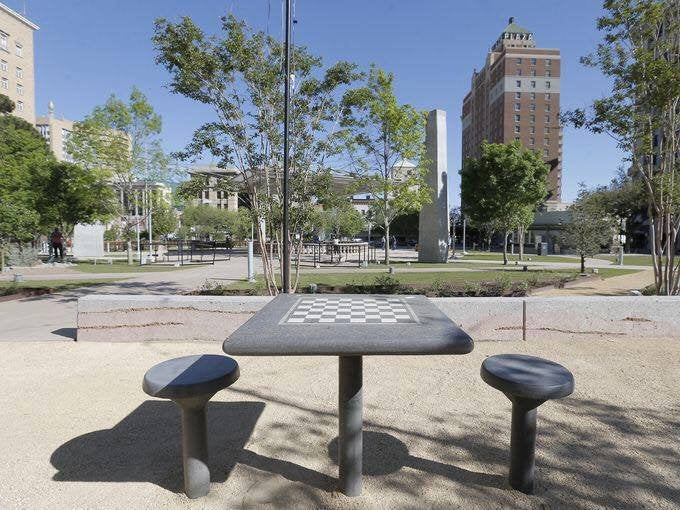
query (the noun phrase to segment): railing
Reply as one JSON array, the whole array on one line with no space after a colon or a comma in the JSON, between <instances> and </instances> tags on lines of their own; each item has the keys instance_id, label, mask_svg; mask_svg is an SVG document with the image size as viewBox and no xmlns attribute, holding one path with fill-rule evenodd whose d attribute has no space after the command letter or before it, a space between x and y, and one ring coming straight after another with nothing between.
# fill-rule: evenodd
<instances>
[{"instance_id":1,"label":"railing","mask_svg":"<svg viewBox=\"0 0 680 510\"><path fill-rule=\"evenodd\" d=\"M193 264L207 264L214 265L216 261L223 261L231 259L232 251L232 245L228 242L186 240L188 241L153 241L155 242L143 241L140 243L141 251L140 265L147 264L178 264L182 266Z\"/></svg>"}]
</instances>

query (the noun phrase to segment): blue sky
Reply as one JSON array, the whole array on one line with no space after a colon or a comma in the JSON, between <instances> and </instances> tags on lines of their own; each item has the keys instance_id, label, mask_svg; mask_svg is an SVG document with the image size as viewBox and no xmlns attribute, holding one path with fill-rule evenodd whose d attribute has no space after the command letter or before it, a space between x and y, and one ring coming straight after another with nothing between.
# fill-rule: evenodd
<instances>
[{"instance_id":1,"label":"blue sky","mask_svg":"<svg viewBox=\"0 0 680 510\"><path fill-rule=\"evenodd\" d=\"M480 68L490 47L512 15L520 25L534 31L538 46L562 49L562 109L583 106L608 91L608 82L598 71L582 67L578 58L592 51L601 37L595 29L595 18L601 13L599 0L515 0L511 2L504 0L422 0L415 2L400 0L295 0L297 22L295 40L323 56L326 63L347 59L367 68L372 62L394 73L399 100L421 109L446 109L448 118L450 192L452 204L458 204L461 133L460 108L474 68ZM172 19L188 14L209 33L218 30L218 17L230 11L250 24L279 36L281 23L281 0L115 0L27 0L27 16L41 27L35 36L37 113L45 114L49 100L55 101L57 116L78 120L113 93L125 96L134 84L146 93L164 121L164 145L170 151L182 148L209 113L208 109L167 91L168 74L154 63L154 52L150 39L155 18L161 16ZM580 182L592 185L608 183L621 163L622 155L606 135L595 135L567 128L564 133L563 199L574 199ZM1 0L21 13L23 0Z\"/></svg>"}]
</instances>

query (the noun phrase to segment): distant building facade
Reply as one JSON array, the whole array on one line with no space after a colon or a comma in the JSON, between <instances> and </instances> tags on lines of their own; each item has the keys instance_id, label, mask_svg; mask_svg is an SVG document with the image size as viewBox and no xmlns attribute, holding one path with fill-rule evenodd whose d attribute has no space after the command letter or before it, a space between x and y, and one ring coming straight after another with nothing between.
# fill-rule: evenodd
<instances>
[{"instance_id":1,"label":"distant building facade","mask_svg":"<svg viewBox=\"0 0 680 510\"><path fill-rule=\"evenodd\" d=\"M40 28L23 16L0 2L0 94L6 95L16 103L14 114L34 125L36 119L35 102L34 47L34 32Z\"/></svg>"},{"instance_id":2,"label":"distant building facade","mask_svg":"<svg viewBox=\"0 0 680 510\"><path fill-rule=\"evenodd\" d=\"M54 104L51 100L48 107L48 115L43 117L36 117L36 127L42 136L46 139L51 150L55 156L59 161L72 161L67 151L67 143L70 136L73 131L74 122L65 118L59 119L54 116Z\"/></svg>"},{"instance_id":3,"label":"distant building facade","mask_svg":"<svg viewBox=\"0 0 680 510\"><path fill-rule=\"evenodd\" d=\"M546 205L547 210L561 209L562 189L562 130L559 118L560 100L561 58L559 49L537 48L533 33L515 23L514 18L510 18L509 23L492 46L482 70L473 72L470 90L464 99L462 109L462 159L479 157L481 153L481 144L485 140L491 143L508 143L517 140L525 147L539 152L550 166L548 181L549 194Z\"/></svg>"},{"instance_id":4,"label":"distant building facade","mask_svg":"<svg viewBox=\"0 0 680 510\"><path fill-rule=\"evenodd\" d=\"M192 205L205 205L225 210L236 211L239 206L238 193L234 192L230 193L217 189L219 181L223 179L232 179L236 181L240 180L240 171L236 168L222 168L210 165L198 165L193 167L189 170L189 174L193 177L204 177L206 181L206 185L197 195L192 201Z\"/></svg>"}]
</instances>

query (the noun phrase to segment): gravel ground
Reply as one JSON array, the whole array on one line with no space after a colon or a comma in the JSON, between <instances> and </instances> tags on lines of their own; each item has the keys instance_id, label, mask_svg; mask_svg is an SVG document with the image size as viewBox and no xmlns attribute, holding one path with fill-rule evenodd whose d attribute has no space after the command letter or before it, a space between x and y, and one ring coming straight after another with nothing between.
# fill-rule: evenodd
<instances>
[{"instance_id":1,"label":"gravel ground","mask_svg":"<svg viewBox=\"0 0 680 510\"><path fill-rule=\"evenodd\" d=\"M218 393L209 409L213 490L206 499L190 501L182 494L178 412L171 403L147 398L140 388L144 370L163 359L191 353L220 352L217 344L85 344L58 342L0 344L0 368L3 378L0 407L0 509L79 508L105 509L204 508L462 508L466 509L545 508L677 508L680 497L680 401L677 383L680 376L680 343L604 339L579 342L478 343L473 354L460 357L375 357L364 360L365 435L364 496L350 499L336 492L337 362L334 358L240 358L242 378L229 390ZM478 368L486 356L502 352L526 352L564 363L575 375L576 389L572 397L544 404L539 411L536 496L527 496L509 489L506 481L511 403L500 393L483 384Z\"/></svg>"}]
</instances>

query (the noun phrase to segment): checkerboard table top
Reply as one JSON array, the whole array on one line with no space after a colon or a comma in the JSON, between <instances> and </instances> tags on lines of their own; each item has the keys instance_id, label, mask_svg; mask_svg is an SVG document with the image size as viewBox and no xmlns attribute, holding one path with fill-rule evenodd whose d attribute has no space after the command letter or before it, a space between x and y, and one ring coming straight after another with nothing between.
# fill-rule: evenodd
<instances>
[{"instance_id":1,"label":"checkerboard table top","mask_svg":"<svg viewBox=\"0 0 680 510\"><path fill-rule=\"evenodd\" d=\"M317 295L283 294L276 297L224 341L223 350L228 354L239 355L311 355L464 354L472 351L473 343L471 338L424 296L362 295Z\"/></svg>"},{"instance_id":2,"label":"checkerboard table top","mask_svg":"<svg viewBox=\"0 0 680 510\"><path fill-rule=\"evenodd\" d=\"M406 324L418 322L416 317L405 299L401 297L377 296L327 297L314 296L310 297L301 297L291 308L281 321L282 324Z\"/></svg>"}]
</instances>

